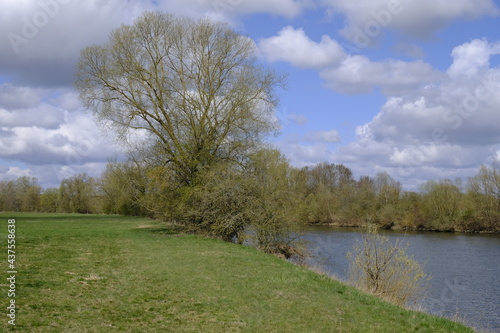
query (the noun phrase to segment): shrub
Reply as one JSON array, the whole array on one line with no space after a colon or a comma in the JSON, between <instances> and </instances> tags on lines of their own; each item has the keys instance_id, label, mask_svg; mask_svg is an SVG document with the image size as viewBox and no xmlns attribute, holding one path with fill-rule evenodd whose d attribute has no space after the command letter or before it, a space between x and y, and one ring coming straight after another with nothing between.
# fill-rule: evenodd
<instances>
[{"instance_id":1,"label":"shrub","mask_svg":"<svg viewBox=\"0 0 500 333\"><path fill-rule=\"evenodd\" d=\"M353 246L353 251L348 253L349 265L348 279L351 284L358 288L379 296L395 304L403 306L407 305L414 304L424 296L425 284L430 278L425 274L421 265L406 253L407 245L403 246L401 239L392 244L386 235L380 235L376 229L371 227L367 233Z\"/></svg>"}]
</instances>

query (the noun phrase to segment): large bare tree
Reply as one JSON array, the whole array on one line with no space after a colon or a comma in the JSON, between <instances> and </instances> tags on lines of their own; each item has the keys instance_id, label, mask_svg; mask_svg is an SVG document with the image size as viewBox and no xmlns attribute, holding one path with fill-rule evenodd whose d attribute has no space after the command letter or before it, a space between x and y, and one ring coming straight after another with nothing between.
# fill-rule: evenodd
<instances>
[{"instance_id":1,"label":"large bare tree","mask_svg":"<svg viewBox=\"0 0 500 333\"><path fill-rule=\"evenodd\" d=\"M252 40L235 32L225 24L205 19L197 20L156 12L147 12L137 19L133 25L124 25L114 30L105 44L85 48L81 53L76 72L76 88L85 107L92 111L98 122L107 130L117 134L121 142L128 144L131 133L140 133L147 145L140 148L151 153L158 161L169 166L181 183L187 185L191 183L198 171L220 161L241 161L256 147L263 137L276 130L273 114L277 101L275 90L283 84L284 77L259 64L256 55L256 47Z\"/></svg>"}]
</instances>

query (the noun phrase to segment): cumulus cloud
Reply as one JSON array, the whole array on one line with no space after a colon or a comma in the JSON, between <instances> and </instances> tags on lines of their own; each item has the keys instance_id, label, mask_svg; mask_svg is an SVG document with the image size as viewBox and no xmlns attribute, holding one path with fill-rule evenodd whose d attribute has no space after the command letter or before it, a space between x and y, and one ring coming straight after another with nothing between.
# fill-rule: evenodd
<instances>
[{"instance_id":1,"label":"cumulus cloud","mask_svg":"<svg viewBox=\"0 0 500 333\"><path fill-rule=\"evenodd\" d=\"M46 165L34 165L8 166L0 167L0 179L5 180L3 179L12 180L24 176L34 177L38 179L41 186L45 188L55 187L59 187L62 180L69 178L78 174L85 173L92 177L99 177L106 164L102 162L90 162L79 165L54 164ZM0 164L4 162L0 158Z\"/></svg>"},{"instance_id":2,"label":"cumulus cloud","mask_svg":"<svg viewBox=\"0 0 500 333\"><path fill-rule=\"evenodd\" d=\"M358 1L344 0L322 0L323 4L346 17L346 25L342 32L344 36L358 47L362 48L369 45L381 35L385 29L391 29L413 37L428 38L454 20L469 20L488 15L498 15L499 11L493 0L461 0L457 1L437 0L422 0L418 1L404 0L362 0Z\"/></svg>"},{"instance_id":3,"label":"cumulus cloud","mask_svg":"<svg viewBox=\"0 0 500 333\"><path fill-rule=\"evenodd\" d=\"M424 84L439 81L441 74L437 71L433 69L431 65L420 60L409 62L398 60L386 60L379 62L373 62L367 56L355 55L347 57L338 67L328 68L321 71L320 75L326 81L326 85L336 91L349 94L371 93L375 88L380 88L383 93L387 95L397 95L404 94L419 87Z\"/></svg>"},{"instance_id":4,"label":"cumulus cloud","mask_svg":"<svg viewBox=\"0 0 500 333\"><path fill-rule=\"evenodd\" d=\"M303 30L288 26L282 29L276 36L261 40L258 45L268 61L284 61L298 67L317 69L327 87L337 92L348 94L367 94L377 89L388 98L375 117L368 123L357 128L355 141L334 148L327 144L341 139L334 132L330 133L333 140L325 140L324 133L310 133L301 139L281 142L281 148L296 164L315 163L329 159L350 166L360 175L386 171L408 184L428 178L449 178L475 172L478 165L497 156L500 137L500 68L490 67L490 57L500 53L500 42L491 42L485 39L475 39L455 47L451 52L451 64L447 70L439 70L423 60L405 61L394 59L385 59L374 61L364 55L350 55L332 38L324 35L319 42L311 40ZM425 26L422 36L434 33L438 27L452 19L461 18L473 18L484 14L488 10L495 11L490 1L479 1L472 7L470 0L444 4L440 2L428 13L430 17L422 18L422 2L405 3L407 13L401 12L400 16L392 18L390 24L404 32L416 34L414 22L419 22L419 28ZM372 15L382 2L331 1L348 14L348 29L353 27L352 23L362 23L361 16ZM400 44L399 52L419 57L423 55L422 49L412 44ZM435 20L433 25L428 19Z\"/></svg>"},{"instance_id":5,"label":"cumulus cloud","mask_svg":"<svg viewBox=\"0 0 500 333\"><path fill-rule=\"evenodd\" d=\"M376 116L368 123L358 127L356 141L338 149L334 155L339 160L361 166L368 161L406 180L415 178L424 179L433 172L432 178L450 178L474 173L478 165L494 158L497 154L500 141L500 83L500 68L489 68L489 57L497 44L481 40L474 40L457 47L453 53L453 61L444 77L440 82L424 86L407 95L389 97ZM475 56L469 56L471 48Z\"/></svg>"},{"instance_id":6,"label":"cumulus cloud","mask_svg":"<svg viewBox=\"0 0 500 333\"><path fill-rule=\"evenodd\" d=\"M448 70L449 76L438 84L425 86L404 97L392 97L387 100L376 117L369 124L371 134L375 140L389 139L407 143L419 142L444 141L454 144L461 144L492 145L500 142L500 94L500 68L489 68L477 69L473 72L467 71L466 77L457 77L457 60L463 66L461 58L455 58L453 63ZM465 66L468 70L474 66ZM488 63L488 56L483 61Z\"/></svg>"},{"instance_id":7,"label":"cumulus cloud","mask_svg":"<svg viewBox=\"0 0 500 333\"><path fill-rule=\"evenodd\" d=\"M500 163L500 150L497 150L495 154L493 160Z\"/></svg>"},{"instance_id":8,"label":"cumulus cloud","mask_svg":"<svg viewBox=\"0 0 500 333\"><path fill-rule=\"evenodd\" d=\"M254 13L268 13L289 18L297 16L310 4L308 0L247 1L237 0L199 0L195 1L173 0L148 1L136 0L127 1L113 0L106 1L96 0L83 1L67 0L27 0L23 1L5 0L0 2L0 31L4 32L0 44L0 164L9 166L0 168L0 178L18 175L28 175L51 180L54 184L78 172L99 173L108 158L115 154L116 148L109 139L102 138L90 115L85 113L76 95L72 90L74 67L81 51L84 47L105 42L113 29L123 24L130 24L146 10L158 10L194 18L209 17L235 24L239 16Z\"/></svg>"},{"instance_id":9,"label":"cumulus cloud","mask_svg":"<svg viewBox=\"0 0 500 333\"><path fill-rule=\"evenodd\" d=\"M402 182L406 190L418 190L418 185L429 179L453 179L459 177L470 176L476 173L479 165L491 159L496 150L493 146L465 146L456 144L444 143L423 142L410 144L396 141L390 139L378 141L366 136L358 136L356 140L340 147L328 155L330 159L336 163L341 163L351 168L356 176L366 175L374 176L379 172L386 171L397 180Z\"/></svg>"},{"instance_id":10,"label":"cumulus cloud","mask_svg":"<svg viewBox=\"0 0 500 333\"><path fill-rule=\"evenodd\" d=\"M287 152L293 162L308 161L313 164L327 159L350 166L357 175L372 175L385 170L411 188L423 180L432 179L461 177L474 174L480 164L498 158L500 139L500 68L490 66L490 57L498 53L499 43L479 38L455 47L451 53L450 64L447 70L441 71L422 61L409 62L386 60L374 62L363 56L349 56L337 65L320 69L320 73L329 87L336 91L347 93L364 93L378 87L387 95L386 101L370 122L357 127L355 140L344 145L330 146L322 138L325 132L310 133L303 138L281 143L283 150ZM336 139L336 133L332 130L331 137Z\"/></svg>"},{"instance_id":11,"label":"cumulus cloud","mask_svg":"<svg viewBox=\"0 0 500 333\"><path fill-rule=\"evenodd\" d=\"M269 61L285 61L299 67L310 68L321 68L332 65L338 64L345 56L343 49L336 41L325 35L321 39L319 43L312 41L305 33L303 29L296 29L290 26L286 26L276 36L260 40L259 47L263 55Z\"/></svg>"},{"instance_id":12,"label":"cumulus cloud","mask_svg":"<svg viewBox=\"0 0 500 333\"><path fill-rule=\"evenodd\" d=\"M68 86L72 85L74 65L81 49L86 46L105 41L110 31L123 23L129 23L146 7L138 1L124 2L113 0L104 4L97 0L83 2L79 1L42 0L40 1L1 1L0 6L0 30L6 32L6 38L0 39L0 72L7 76L12 83L24 85L49 87Z\"/></svg>"},{"instance_id":13,"label":"cumulus cloud","mask_svg":"<svg viewBox=\"0 0 500 333\"><path fill-rule=\"evenodd\" d=\"M49 164L80 164L90 161L105 161L113 154L115 150L111 144L99 136L98 130L93 128L94 124L89 125L87 119L89 118L83 115L75 118L75 122L63 124L57 129L51 130L34 127L15 127L9 131L9 135L3 136L0 142L0 158L12 161L38 165Z\"/></svg>"},{"instance_id":14,"label":"cumulus cloud","mask_svg":"<svg viewBox=\"0 0 500 333\"><path fill-rule=\"evenodd\" d=\"M10 83L0 84L0 108L11 109L20 109L33 107L37 106L40 100L44 97L48 96L49 92L45 89L25 87L26 86L15 86Z\"/></svg>"},{"instance_id":15,"label":"cumulus cloud","mask_svg":"<svg viewBox=\"0 0 500 333\"><path fill-rule=\"evenodd\" d=\"M341 141L341 134L336 130L333 129L325 131L310 131L302 135L290 133L280 139L276 144L277 148L285 154L292 164L298 167L306 166L320 162L331 160L333 156L334 147Z\"/></svg>"},{"instance_id":16,"label":"cumulus cloud","mask_svg":"<svg viewBox=\"0 0 500 333\"><path fill-rule=\"evenodd\" d=\"M0 168L0 174L2 174L4 179L15 179L20 177L27 176L33 177L32 172L32 170L25 168L24 169L19 167L4 167Z\"/></svg>"},{"instance_id":17,"label":"cumulus cloud","mask_svg":"<svg viewBox=\"0 0 500 333\"><path fill-rule=\"evenodd\" d=\"M488 68L490 56L500 54L500 42L494 43L490 43L484 39L476 39L454 48L451 54L454 60L452 65L448 68L447 72L450 77L455 78L462 76L472 77L478 74L479 72Z\"/></svg>"},{"instance_id":18,"label":"cumulus cloud","mask_svg":"<svg viewBox=\"0 0 500 333\"><path fill-rule=\"evenodd\" d=\"M81 49L87 46L105 42L111 30L123 24L130 24L142 13L147 10L160 10L171 13L197 18L207 16L220 20L231 22L240 15L256 13L268 13L288 17L296 17L307 5L308 1L290 0L266 1L219 0L215 1L211 0L187 1L181 0L145 1L139 0L124 1L116 0L105 1L95 0L84 1L68 0L40 0L14 1L0 1L0 31L5 32L5 38L0 38L0 73L8 77L9 81L15 84L45 87L72 86L74 67Z\"/></svg>"},{"instance_id":19,"label":"cumulus cloud","mask_svg":"<svg viewBox=\"0 0 500 333\"><path fill-rule=\"evenodd\" d=\"M64 120L64 113L62 110L56 109L44 103L43 103L35 107L27 109L17 109L10 111L0 108L0 126L7 127L34 127L52 129L57 129Z\"/></svg>"},{"instance_id":20,"label":"cumulus cloud","mask_svg":"<svg viewBox=\"0 0 500 333\"><path fill-rule=\"evenodd\" d=\"M15 163L22 163L35 165L54 164L81 164L94 161L106 161L109 156L113 154L116 149L108 140L101 138L98 130L91 117L85 113L80 105L76 109L75 102L76 97L74 92L62 92L41 93L38 88L20 87L14 89L8 84L8 91L14 94L12 97L22 98L24 96L28 96L29 101L22 103L5 103L0 94L0 103L5 106L12 104L10 109L0 107L0 158Z\"/></svg>"},{"instance_id":21,"label":"cumulus cloud","mask_svg":"<svg viewBox=\"0 0 500 333\"><path fill-rule=\"evenodd\" d=\"M259 47L265 58L269 61L285 61L298 67L318 69L327 86L336 91L348 94L360 94L369 93L378 87L385 95L399 95L418 88L422 85L440 80L443 74L433 69L431 65L421 60L410 62L392 59L375 62L362 55L347 55L340 45L334 40L327 36L323 36L320 42L313 41L305 34L304 30L286 26L275 36L259 41Z\"/></svg>"},{"instance_id":22,"label":"cumulus cloud","mask_svg":"<svg viewBox=\"0 0 500 333\"><path fill-rule=\"evenodd\" d=\"M233 17L236 15L240 15L256 13L268 13L281 16L288 18L292 18L297 16L302 12L304 8L310 7L310 1L304 0L277 0L273 1L263 0L255 0L251 1L239 0L199 0L192 6L198 11L204 12L217 19L227 19L228 16ZM185 8L186 6L186 1L182 0L174 0L172 1L168 1L163 7L169 8L174 5ZM188 11L191 13L196 12L193 10Z\"/></svg>"},{"instance_id":23,"label":"cumulus cloud","mask_svg":"<svg viewBox=\"0 0 500 333\"><path fill-rule=\"evenodd\" d=\"M0 39L0 162L0 178L26 174L48 180L56 185L61 180L82 171L97 176L108 157L114 154L115 149L109 140L99 137L99 131L88 114L84 113L76 95L71 90L75 62L82 47L105 42L112 29L122 24L129 24L145 10L160 10L196 18L206 16L236 24L240 16L256 13L267 13L291 19L315 4L320 8L330 8L345 17L345 26L341 33L352 45L361 48L369 46L387 31L395 31L411 37L428 38L450 22L499 14L493 0L461 0L452 2L444 0L360 0L278 0L274 1L208 0L118 1L30 0L22 1L6 0L0 2L0 29L6 37ZM378 113L369 123L358 127L356 141L340 146L340 134L336 131L310 132L280 146L297 165L329 160L346 164L360 174L387 171L413 181L417 179L453 177L487 159L499 156L500 125L500 74L498 68L491 68L490 57L500 53L500 44L481 39L473 40L458 46L451 52L452 62L447 71L438 70L423 60L405 61L394 59L373 60L363 55L349 55L334 38L324 35L318 40L311 39L303 29L287 26L272 37L257 41L263 56L270 61L285 61L298 67L318 70L327 87L344 94L364 94L378 89L388 98ZM404 43L394 46L395 53L421 59L424 51L414 44ZM281 121L304 124L307 118L296 114L282 114Z\"/></svg>"},{"instance_id":24,"label":"cumulus cloud","mask_svg":"<svg viewBox=\"0 0 500 333\"><path fill-rule=\"evenodd\" d=\"M331 160L332 156L332 151L329 146L325 143L308 144L299 142L291 143L284 141L276 143L277 148L288 158L293 165L300 167L318 163L318 162Z\"/></svg>"}]
</instances>

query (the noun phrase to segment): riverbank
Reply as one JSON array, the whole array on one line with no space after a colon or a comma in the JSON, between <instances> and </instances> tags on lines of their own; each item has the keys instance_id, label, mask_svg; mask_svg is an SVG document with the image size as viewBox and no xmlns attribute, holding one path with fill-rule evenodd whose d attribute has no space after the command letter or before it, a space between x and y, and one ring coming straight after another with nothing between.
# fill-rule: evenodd
<instances>
[{"instance_id":1,"label":"riverbank","mask_svg":"<svg viewBox=\"0 0 500 333\"><path fill-rule=\"evenodd\" d=\"M482 230L466 229L462 229L455 227L439 228L423 227L411 227L394 224L390 224L388 225L377 225L380 229L398 231L432 232L458 233L471 234L500 234L500 230ZM372 225L368 224L362 224L341 222L339 223L334 222L332 223L311 223L307 226L326 226L344 228L349 228L366 229Z\"/></svg>"},{"instance_id":2,"label":"riverbank","mask_svg":"<svg viewBox=\"0 0 500 333\"><path fill-rule=\"evenodd\" d=\"M500 235L435 232L423 232L380 230L381 234L388 236L392 244L399 241L406 246L406 253L422 265L426 274L433 278L427 283L424 298L419 303L426 312L440 315L450 318L462 318L467 325L475 328L480 332L500 332L500 286L497 279L500 274L500 267L491 264L497 261L500 247ZM347 280L348 276L349 261L346 257L347 252L352 251L355 243L360 240L365 230L352 228L343 228L324 226L311 226L304 230L301 239L309 244L308 249L311 254L311 264L342 280Z\"/></svg>"},{"instance_id":3,"label":"riverbank","mask_svg":"<svg viewBox=\"0 0 500 333\"><path fill-rule=\"evenodd\" d=\"M408 310L395 306L336 281L249 247L188 235L179 235L175 230L148 219L98 215L52 214L12 214L1 213L0 217L4 238L7 233L8 219L15 219L16 231L16 249L17 291L15 296L16 308L16 327L17 331L56 332L162 331L175 332L452 332L473 332L469 328L446 319ZM5 315L0 327L5 332L9 326ZM6 310L8 300L4 298L2 305ZM8 287L5 283L3 289L6 295Z\"/></svg>"}]
</instances>

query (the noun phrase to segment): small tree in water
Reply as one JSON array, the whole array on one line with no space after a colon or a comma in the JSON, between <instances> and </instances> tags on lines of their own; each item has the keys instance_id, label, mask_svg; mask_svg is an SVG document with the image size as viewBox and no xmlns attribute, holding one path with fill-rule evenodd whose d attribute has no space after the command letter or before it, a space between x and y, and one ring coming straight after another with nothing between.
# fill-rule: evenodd
<instances>
[{"instance_id":1,"label":"small tree in water","mask_svg":"<svg viewBox=\"0 0 500 333\"><path fill-rule=\"evenodd\" d=\"M358 288L379 296L391 302L401 306L415 304L424 296L426 282L431 278L425 274L421 265L406 253L407 245L403 245L401 239L392 244L387 236L379 234L376 228L371 227L367 233L359 240L355 244L352 251L347 254L349 261L349 269L348 274L349 282Z\"/></svg>"}]
</instances>

